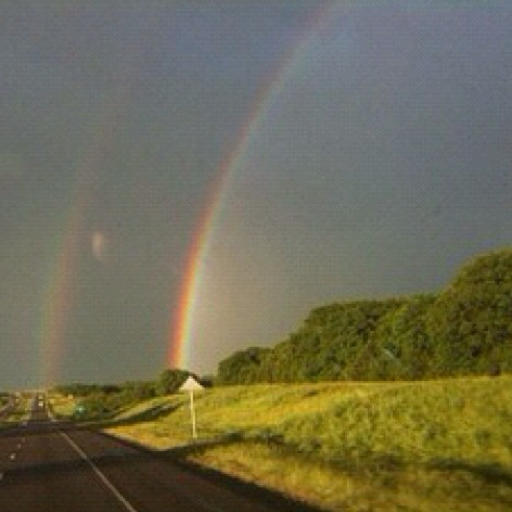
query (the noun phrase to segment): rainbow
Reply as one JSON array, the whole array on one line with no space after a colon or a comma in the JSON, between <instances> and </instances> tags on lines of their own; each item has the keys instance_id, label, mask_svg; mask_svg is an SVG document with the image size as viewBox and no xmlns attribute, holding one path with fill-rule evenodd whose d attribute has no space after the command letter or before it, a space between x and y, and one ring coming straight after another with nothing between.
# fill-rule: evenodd
<instances>
[{"instance_id":1,"label":"rainbow","mask_svg":"<svg viewBox=\"0 0 512 512\"><path fill-rule=\"evenodd\" d=\"M58 382L61 373L65 352L66 325L73 307L74 298L76 268L83 236L86 231L86 216L93 195L99 169L112 150L115 136L120 117L128 102L131 87L129 81L124 81L116 91L115 100L109 103L109 107L105 108L83 159L75 171L75 181L70 201L62 228L59 232L61 236L56 239L53 250L54 256L50 259L53 263L48 275L37 333L39 341L39 363L40 372L38 380L43 385L48 387Z\"/></svg>"},{"instance_id":2,"label":"rainbow","mask_svg":"<svg viewBox=\"0 0 512 512\"><path fill-rule=\"evenodd\" d=\"M116 86L101 110L102 114L82 160L78 163L75 173L75 181L64 224L54 245L54 255L51 259L53 264L49 271L43 301L37 335L39 342L39 365L40 369L39 382L47 386L58 382L64 357L66 325L74 301L74 278L82 237L86 229L86 215L93 196L98 174L103 164L113 150L118 127L129 106L132 93L137 88L140 67L143 61L144 46L138 43L139 39L134 38L132 47L126 48L125 54L127 58ZM147 23L139 37L143 41L152 28L152 23ZM74 15L74 9L63 11L63 16Z\"/></svg>"},{"instance_id":3,"label":"rainbow","mask_svg":"<svg viewBox=\"0 0 512 512\"><path fill-rule=\"evenodd\" d=\"M85 218L92 197L97 170L107 151L107 147L110 143L114 120L112 119L100 129L83 162L77 170L72 198L65 217L66 221L60 231L61 235L55 242L54 249L53 266L50 270L44 298L39 328L40 350L39 356L41 372L39 376L39 382L46 386L50 386L58 382L64 357L65 345L66 326L69 315L73 308L74 298L76 268L85 228Z\"/></svg>"},{"instance_id":4,"label":"rainbow","mask_svg":"<svg viewBox=\"0 0 512 512\"><path fill-rule=\"evenodd\" d=\"M78 252L80 227L85 209L85 194L81 194L81 200L74 203L67 216L69 220L64 228L64 234L56 243L56 254L53 267L50 271L50 278L47 285L39 329L40 337L40 347L39 360L41 364L41 373L39 377L39 382L46 386L51 386L56 382L60 374L61 364L63 358L66 321L73 302L74 274ZM77 187L78 192L81 187Z\"/></svg>"},{"instance_id":5,"label":"rainbow","mask_svg":"<svg viewBox=\"0 0 512 512\"><path fill-rule=\"evenodd\" d=\"M295 46L285 54L275 69L271 72L258 92L248 115L242 125L237 137L218 167L215 180L212 185L191 242L185 264L185 270L180 292L179 302L170 324L167 363L169 368L189 368L191 361L191 352L194 341L193 326L197 303L206 261L214 234L218 225L233 178L241 166L251 142L261 122L284 88L295 67L306 53L308 48L334 7L335 2L327 2L312 15L306 24L306 28Z\"/></svg>"}]
</instances>

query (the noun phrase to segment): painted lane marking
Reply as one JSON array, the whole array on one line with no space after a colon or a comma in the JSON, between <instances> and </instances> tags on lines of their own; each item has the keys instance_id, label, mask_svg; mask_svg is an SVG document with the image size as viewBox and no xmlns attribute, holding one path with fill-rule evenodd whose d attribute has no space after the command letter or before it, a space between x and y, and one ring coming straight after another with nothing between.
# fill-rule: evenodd
<instances>
[{"instance_id":1,"label":"painted lane marking","mask_svg":"<svg viewBox=\"0 0 512 512\"><path fill-rule=\"evenodd\" d=\"M60 434L92 469L100 479L103 483L125 507L129 512L139 512L133 506L108 479L98 467L91 461L87 455L69 436L66 432L59 431Z\"/></svg>"},{"instance_id":2,"label":"painted lane marking","mask_svg":"<svg viewBox=\"0 0 512 512\"><path fill-rule=\"evenodd\" d=\"M53 413L50 408L47 408L46 412L51 422L57 422L57 421Z\"/></svg>"},{"instance_id":3,"label":"painted lane marking","mask_svg":"<svg viewBox=\"0 0 512 512\"><path fill-rule=\"evenodd\" d=\"M59 430L60 435L64 437L69 444L74 448L81 457L81 458L87 462L102 481L126 507L131 512L138 512L122 495L119 491L107 478L101 471L88 457L85 453L66 433ZM203 509L209 512L226 512L224 508L220 508L215 505L204 500L195 494L183 488L183 486L179 486L171 485L170 487L176 492L190 500L195 506Z\"/></svg>"}]
</instances>

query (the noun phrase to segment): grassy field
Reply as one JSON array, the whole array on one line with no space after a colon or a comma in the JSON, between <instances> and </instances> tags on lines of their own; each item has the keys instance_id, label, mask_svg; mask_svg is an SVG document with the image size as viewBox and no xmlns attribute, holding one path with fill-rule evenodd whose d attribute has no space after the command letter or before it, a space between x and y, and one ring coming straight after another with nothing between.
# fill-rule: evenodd
<instances>
[{"instance_id":1,"label":"grassy field","mask_svg":"<svg viewBox=\"0 0 512 512\"><path fill-rule=\"evenodd\" d=\"M328 510L359 511L476 511L512 511L512 375L496 378L479 378L409 383L332 383L289 385L262 385L216 388L195 394L199 439L191 450L184 450L188 459L263 485L278 489ZM106 431L158 449L170 449L191 444L188 400L186 396L171 396L145 402L119 416Z\"/></svg>"},{"instance_id":2,"label":"grassy field","mask_svg":"<svg viewBox=\"0 0 512 512\"><path fill-rule=\"evenodd\" d=\"M58 417L67 418L72 416L75 410L77 404L77 400L72 396L65 396L55 392L49 392L47 396L48 396L48 405L51 413Z\"/></svg>"},{"instance_id":3,"label":"grassy field","mask_svg":"<svg viewBox=\"0 0 512 512\"><path fill-rule=\"evenodd\" d=\"M20 395L18 398L18 402L15 407L8 415L3 417L0 421L0 427L7 427L11 426L16 423L20 423L28 420L30 415L29 410L29 400L27 396Z\"/></svg>"}]
</instances>

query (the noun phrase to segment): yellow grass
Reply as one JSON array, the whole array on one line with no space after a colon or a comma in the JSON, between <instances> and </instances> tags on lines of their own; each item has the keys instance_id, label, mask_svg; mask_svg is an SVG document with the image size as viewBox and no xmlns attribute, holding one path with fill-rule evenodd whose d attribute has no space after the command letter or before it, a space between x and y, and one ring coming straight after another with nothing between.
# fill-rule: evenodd
<instances>
[{"instance_id":1,"label":"yellow grass","mask_svg":"<svg viewBox=\"0 0 512 512\"><path fill-rule=\"evenodd\" d=\"M26 396L19 395L19 401L15 408L5 417L4 416L0 422L0 426L12 426L13 423L23 422L28 420L30 415L29 410L29 402Z\"/></svg>"},{"instance_id":2,"label":"yellow grass","mask_svg":"<svg viewBox=\"0 0 512 512\"><path fill-rule=\"evenodd\" d=\"M496 378L457 379L416 383L332 383L289 385L265 385L216 388L196 394L196 410L200 442L189 457L195 461L283 491L331 510L361 511L366 510L462 511L466 510L488 512L512 510L512 376ZM136 410L124 412L120 425L107 429L111 433L126 437L159 449L166 449L190 443L190 423L187 396L173 396L139 405ZM144 414L166 404L169 412L144 422ZM141 421L129 422L134 413Z\"/></svg>"},{"instance_id":3,"label":"yellow grass","mask_svg":"<svg viewBox=\"0 0 512 512\"><path fill-rule=\"evenodd\" d=\"M50 409L53 415L57 417L71 417L75 409L77 402L76 398L71 395L64 395L56 392L52 392L48 394L48 401Z\"/></svg>"}]
</instances>

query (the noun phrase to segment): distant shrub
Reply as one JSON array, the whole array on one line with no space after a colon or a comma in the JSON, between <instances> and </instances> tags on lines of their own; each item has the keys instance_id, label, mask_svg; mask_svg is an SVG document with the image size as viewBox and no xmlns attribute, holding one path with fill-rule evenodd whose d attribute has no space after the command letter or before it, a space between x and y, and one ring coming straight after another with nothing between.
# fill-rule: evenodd
<instances>
[{"instance_id":1,"label":"distant shrub","mask_svg":"<svg viewBox=\"0 0 512 512\"><path fill-rule=\"evenodd\" d=\"M501 373L501 368L499 364L497 363L492 363L489 365L488 374L489 376L494 377L499 376Z\"/></svg>"},{"instance_id":2,"label":"distant shrub","mask_svg":"<svg viewBox=\"0 0 512 512\"><path fill-rule=\"evenodd\" d=\"M179 369L165 369L160 375L158 379L155 384L155 391L158 396L162 396L174 393L176 393L180 387L191 374L197 379L197 377L191 373L187 371Z\"/></svg>"}]
</instances>

